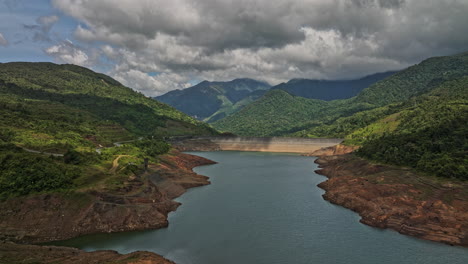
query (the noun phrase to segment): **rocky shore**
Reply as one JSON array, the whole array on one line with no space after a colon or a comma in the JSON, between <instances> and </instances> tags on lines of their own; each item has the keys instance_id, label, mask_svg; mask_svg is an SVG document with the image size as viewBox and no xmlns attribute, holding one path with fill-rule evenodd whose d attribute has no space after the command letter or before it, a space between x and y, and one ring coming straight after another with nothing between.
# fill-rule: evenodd
<instances>
[{"instance_id":1,"label":"rocky shore","mask_svg":"<svg viewBox=\"0 0 468 264\"><path fill-rule=\"evenodd\" d=\"M8 242L0 243L0 263L10 264L17 263L49 263L72 264L113 264L117 263L140 264L176 264L154 253L140 251L122 255L114 251L107 250L103 251L87 252L78 249L66 247L45 246L27 245L21 245Z\"/></svg>"},{"instance_id":2,"label":"rocky shore","mask_svg":"<svg viewBox=\"0 0 468 264\"><path fill-rule=\"evenodd\" d=\"M69 193L36 195L12 199L0 204L0 255L6 255L11 256L18 252L18 262L7 263L21 263L22 252L24 247L33 247L40 257L43 249L23 244L48 242L67 239L93 233L104 233L141 230L162 228L168 225L167 219L169 212L174 211L180 204L172 200L190 188L209 184L208 178L197 174L192 171L194 167L216 163L204 158L174 151L162 157L159 165L150 165L148 172L138 177L130 177L125 180L123 187L116 190L110 190L97 188L87 191ZM56 247L44 247L49 253L43 255L60 256L69 254L78 258L74 263L89 263L84 260L92 255L73 249L67 249ZM118 260L126 257L115 253L102 253L94 253L111 260ZM160 262L127 262L130 263L173 263L156 260ZM46 258L40 258L35 262L42 263L48 262ZM152 253L138 253L147 256L158 256ZM135 255L131 255L132 259L137 259ZM63 260L59 263L68 263Z\"/></svg>"},{"instance_id":3,"label":"rocky shore","mask_svg":"<svg viewBox=\"0 0 468 264\"><path fill-rule=\"evenodd\" d=\"M468 247L468 183L428 176L422 176L409 169L391 166L373 164L352 154L334 156L323 156L316 160L321 169L316 172L330 178L318 186L325 190L324 199L333 203L350 209L358 213L361 217L361 222L370 226L381 228L389 228L403 234L437 242Z\"/></svg>"}]
</instances>

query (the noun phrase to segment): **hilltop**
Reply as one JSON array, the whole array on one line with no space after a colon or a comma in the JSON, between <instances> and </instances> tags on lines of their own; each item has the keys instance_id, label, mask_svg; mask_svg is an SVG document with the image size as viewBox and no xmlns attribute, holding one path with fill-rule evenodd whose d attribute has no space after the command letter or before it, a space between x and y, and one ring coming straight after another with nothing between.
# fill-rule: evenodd
<instances>
[{"instance_id":1,"label":"hilltop","mask_svg":"<svg viewBox=\"0 0 468 264\"><path fill-rule=\"evenodd\" d=\"M350 98L357 95L364 89L377 82L395 74L397 71L389 71L391 72L378 73L366 76L358 79L348 80L324 80L302 79L293 79L285 83L280 84L273 87L270 89L278 89L283 90L292 95L313 99L317 99L327 101Z\"/></svg>"},{"instance_id":2,"label":"hilltop","mask_svg":"<svg viewBox=\"0 0 468 264\"><path fill-rule=\"evenodd\" d=\"M210 122L218 120L240 109L247 104L255 100L265 93L271 86L267 83L251 79L244 78L242 79L237 79L227 82L214 82L204 81L194 86L181 90L176 90L172 91L160 96L154 98L157 100L166 103L185 113L198 119Z\"/></svg>"}]
</instances>

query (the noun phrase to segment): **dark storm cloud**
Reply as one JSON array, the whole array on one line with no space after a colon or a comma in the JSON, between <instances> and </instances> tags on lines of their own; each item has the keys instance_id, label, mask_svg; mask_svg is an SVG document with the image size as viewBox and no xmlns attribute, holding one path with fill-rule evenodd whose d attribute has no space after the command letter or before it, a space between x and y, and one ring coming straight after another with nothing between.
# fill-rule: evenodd
<instances>
[{"instance_id":1,"label":"dark storm cloud","mask_svg":"<svg viewBox=\"0 0 468 264\"><path fill-rule=\"evenodd\" d=\"M108 43L101 52L116 62L114 74L123 77L122 71L132 70L131 81L143 80L140 86L154 84L155 93L181 87L191 78L222 80L240 77L260 78L273 83L293 78L351 78L374 72L404 68L430 56L449 54L463 51L468 48L468 1L454 0L241 0L234 1L230 0L118 0L52 0L54 6L82 22L75 32L75 37L82 41L93 43ZM166 73L148 78L143 74L149 71ZM152 87L146 87L144 91L150 91Z\"/></svg>"}]
</instances>

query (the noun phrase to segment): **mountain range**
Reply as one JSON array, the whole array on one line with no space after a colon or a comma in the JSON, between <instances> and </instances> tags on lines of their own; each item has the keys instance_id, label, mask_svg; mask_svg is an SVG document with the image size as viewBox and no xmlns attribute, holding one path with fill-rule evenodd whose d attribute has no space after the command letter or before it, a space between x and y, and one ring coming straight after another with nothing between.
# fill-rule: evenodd
<instances>
[{"instance_id":1,"label":"mountain range","mask_svg":"<svg viewBox=\"0 0 468 264\"><path fill-rule=\"evenodd\" d=\"M282 90L271 90L258 100L234 114L212 124L215 128L244 136L284 136L307 137L334 137L345 138L344 144L361 146L357 155L376 161L415 168L429 174L467 179L468 171L467 161L468 139L468 52L457 55L431 58L397 73L368 87L352 98L332 101L325 101L294 96Z\"/></svg>"},{"instance_id":2,"label":"mountain range","mask_svg":"<svg viewBox=\"0 0 468 264\"><path fill-rule=\"evenodd\" d=\"M154 99L170 105L185 113L198 119L210 122L215 121L224 117L241 108L247 104L257 99L261 96L271 87L268 83L245 78L243 79L237 79L227 82L214 82L204 81L192 87L185 89L171 91Z\"/></svg>"},{"instance_id":3,"label":"mountain range","mask_svg":"<svg viewBox=\"0 0 468 264\"><path fill-rule=\"evenodd\" d=\"M247 105L257 100L270 90L276 89L285 91L292 95L308 98L328 101L332 100L349 98L355 96L362 90L374 83L390 76L397 72L386 72L371 75L355 80L325 80L293 79L286 83L282 83L272 87L267 83L250 79L237 79L227 82L212 82L204 81L192 87L181 90L175 90L154 98L157 100L168 104L189 115L206 122L211 123L226 117L238 111Z\"/></svg>"},{"instance_id":4,"label":"mountain range","mask_svg":"<svg viewBox=\"0 0 468 264\"><path fill-rule=\"evenodd\" d=\"M390 76L396 73L396 71L390 71L388 72L372 74L359 79L351 80L322 80L300 79L292 79L286 83L282 83L271 88L274 89L279 89L287 92L292 95L299 96L312 99L316 99L328 101L340 99L344 99L356 96L359 92L373 84Z\"/></svg>"}]
</instances>

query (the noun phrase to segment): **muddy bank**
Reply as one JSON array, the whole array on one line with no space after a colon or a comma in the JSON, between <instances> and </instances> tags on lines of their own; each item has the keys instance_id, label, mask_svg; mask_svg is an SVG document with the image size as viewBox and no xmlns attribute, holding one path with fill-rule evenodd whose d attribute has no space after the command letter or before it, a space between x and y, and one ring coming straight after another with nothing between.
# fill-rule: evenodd
<instances>
[{"instance_id":1,"label":"muddy bank","mask_svg":"<svg viewBox=\"0 0 468 264\"><path fill-rule=\"evenodd\" d=\"M4 242L27 243L38 243L62 240L93 233L105 233L163 228L168 225L167 217L169 212L174 211L180 204L172 200L190 188L209 184L208 178L195 173L191 170L197 166L213 164L214 162L201 157L181 153L173 150L170 154L162 156L160 164L150 166L147 172L137 177L132 176L125 180L123 187L111 190L103 188L66 194L47 194L11 199L5 202L0 203L0 240Z\"/></svg>"},{"instance_id":2,"label":"muddy bank","mask_svg":"<svg viewBox=\"0 0 468 264\"><path fill-rule=\"evenodd\" d=\"M246 137L195 137L193 138L183 138L175 139L171 142L175 147L181 151L217 151L221 150L240 151L276 152L301 153L310 153L324 148L333 146L342 142L342 139L314 138L292 138L274 137L268 138Z\"/></svg>"},{"instance_id":3,"label":"muddy bank","mask_svg":"<svg viewBox=\"0 0 468 264\"><path fill-rule=\"evenodd\" d=\"M21 245L8 242L0 243L0 263L6 263L10 264L19 263L49 263L72 264L109 264L113 263L146 264L174 264L174 262L168 260L154 253L148 252L135 252L123 255L116 252L108 250L104 251L86 252L78 249L66 247L45 246L27 245Z\"/></svg>"},{"instance_id":4,"label":"muddy bank","mask_svg":"<svg viewBox=\"0 0 468 264\"><path fill-rule=\"evenodd\" d=\"M372 164L351 154L337 156L323 156L315 161L322 167L316 172L330 178L318 186L327 192L322 197L332 203L346 207L356 212L362 217L360 221L365 224L380 228L388 228L398 231L399 233L437 242L468 247L468 183L418 175L411 170L397 167Z\"/></svg>"}]
</instances>

